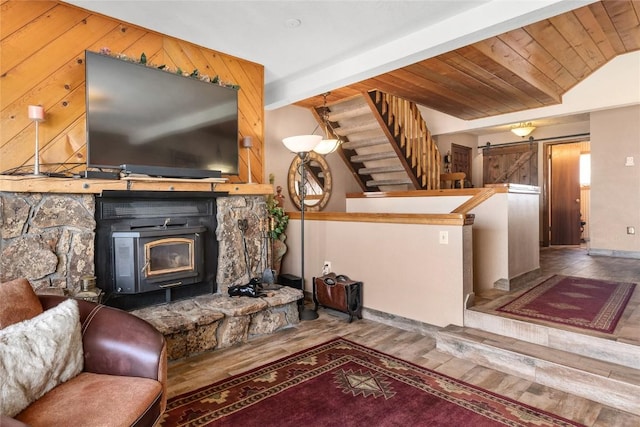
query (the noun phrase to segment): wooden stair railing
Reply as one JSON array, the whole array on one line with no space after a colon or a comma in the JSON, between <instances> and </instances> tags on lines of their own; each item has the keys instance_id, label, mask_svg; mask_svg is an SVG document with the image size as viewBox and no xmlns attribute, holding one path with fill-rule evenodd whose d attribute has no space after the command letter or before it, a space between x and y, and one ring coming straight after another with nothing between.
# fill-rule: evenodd
<instances>
[{"instance_id":1,"label":"wooden stair railing","mask_svg":"<svg viewBox=\"0 0 640 427\"><path fill-rule=\"evenodd\" d=\"M412 102L380 91L375 90L368 93L368 98L373 105L372 110L377 112L377 119L387 134L403 164L417 189L440 189L440 154L435 142L416 104Z\"/></svg>"}]
</instances>

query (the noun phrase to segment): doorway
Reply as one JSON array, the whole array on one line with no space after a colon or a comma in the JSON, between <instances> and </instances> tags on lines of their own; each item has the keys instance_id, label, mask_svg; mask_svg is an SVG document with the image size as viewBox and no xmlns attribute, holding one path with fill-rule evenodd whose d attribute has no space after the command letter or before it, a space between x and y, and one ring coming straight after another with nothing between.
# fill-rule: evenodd
<instances>
[{"instance_id":1,"label":"doorway","mask_svg":"<svg viewBox=\"0 0 640 427\"><path fill-rule=\"evenodd\" d=\"M464 172L466 175L465 184L465 188L472 180L472 171L471 166L472 162L471 157L471 147L464 146L453 143L451 145L451 172Z\"/></svg>"},{"instance_id":2,"label":"doorway","mask_svg":"<svg viewBox=\"0 0 640 427\"><path fill-rule=\"evenodd\" d=\"M589 141L582 142L560 143L549 143L544 145L544 166L545 188L543 192L543 246L556 245L579 245L586 239L584 233L589 211L589 188L581 178L581 157L589 153ZM583 176L585 171L583 166Z\"/></svg>"}]
</instances>

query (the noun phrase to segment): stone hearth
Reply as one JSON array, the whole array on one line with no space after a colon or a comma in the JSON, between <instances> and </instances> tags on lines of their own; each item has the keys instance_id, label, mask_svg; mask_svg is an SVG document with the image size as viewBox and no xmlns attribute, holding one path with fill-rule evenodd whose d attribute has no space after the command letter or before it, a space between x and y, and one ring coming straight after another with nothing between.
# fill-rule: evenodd
<instances>
[{"instance_id":1,"label":"stone hearth","mask_svg":"<svg viewBox=\"0 0 640 427\"><path fill-rule=\"evenodd\" d=\"M222 348L245 342L253 337L272 333L300 322L297 301L303 297L302 290L286 287L272 291L267 291L269 296L261 298L239 297L230 297L220 294L199 296L191 299L134 310L133 314L146 320L155 326L165 337L167 341L169 359L174 360L206 351Z\"/></svg>"}]
</instances>

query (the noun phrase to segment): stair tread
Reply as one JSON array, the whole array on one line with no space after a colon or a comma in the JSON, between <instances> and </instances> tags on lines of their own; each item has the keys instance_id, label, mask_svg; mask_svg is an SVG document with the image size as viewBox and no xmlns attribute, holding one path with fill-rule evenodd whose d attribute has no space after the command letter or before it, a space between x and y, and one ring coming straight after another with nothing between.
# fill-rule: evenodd
<instances>
[{"instance_id":1,"label":"stair tread","mask_svg":"<svg viewBox=\"0 0 640 427\"><path fill-rule=\"evenodd\" d=\"M640 370L610 362L595 359L563 350L550 348L539 344L535 344L477 329L468 327L448 326L439 332L459 339L470 341L504 350L510 351L549 362L558 364L593 374L640 386Z\"/></svg>"},{"instance_id":2,"label":"stair tread","mask_svg":"<svg viewBox=\"0 0 640 427\"><path fill-rule=\"evenodd\" d=\"M374 138L369 138L361 140L350 140L344 143L343 144L343 148L350 149L354 149L373 146L380 145L385 145L390 144L385 135L381 135L380 137Z\"/></svg>"},{"instance_id":3,"label":"stair tread","mask_svg":"<svg viewBox=\"0 0 640 427\"><path fill-rule=\"evenodd\" d=\"M357 163L376 160L389 159L393 159L398 157L394 151L387 151L389 152L384 152L368 154L360 155L355 155L350 158L351 162Z\"/></svg>"},{"instance_id":4,"label":"stair tread","mask_svg":"<svg viewBox=\"0 0 640 427\"><path fill-rule=\"evenodd\" d=\"M405 170L402 165L391 165L393 166L370 167L360 168L358 171L359 174L365 174L367 175L384 173L399 172L404 172Z\"/></svg>"},{"instance_id":5,"label":"stair tread","mask_svg":"<svg viewBox=\"0 0 640 427\"><path fill-rule=\"evenodd\" d=\"M400 179L378 180L371 180L366 182L366 185L371 187L375 186L392 185L403 185L410 184L413 182L408 178L404 179Z\"/></svg>"},{"instance_id":6,"label":"stair tread","mask_svg":"<svg viewBox=\"0 0 640 427\"><path fill-rule=\"evenodd\" d=\"M338 111L333 110L329 112L329 120L335 122L356 117L364 116L372 114L370 108L366 103L361 103L348 108Z\"/></svg>"},{"instance_id":7,"label":"stair tread","mask_svg":"<svg viewBox=\"0 0 640 427\"><path fill-rule=\"evenodd\" d=\"M367 132L372 131L379 131L380 129L379 124L374 119L367 121L363 121L356 123L341 123L339 127L334 129L335 133L341 136L348 136L354 134Z\"/></svg>"}]
</instances>

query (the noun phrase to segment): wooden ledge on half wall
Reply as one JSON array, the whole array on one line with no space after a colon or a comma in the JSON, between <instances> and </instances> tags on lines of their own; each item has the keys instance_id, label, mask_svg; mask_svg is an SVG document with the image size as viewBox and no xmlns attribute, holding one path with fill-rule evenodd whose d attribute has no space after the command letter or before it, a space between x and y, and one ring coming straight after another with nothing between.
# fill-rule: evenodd
<instances>
[{"instance_id":1,"label":"wooden ledge on half wall","mask_svg":"<svg viewBox=\"0 0 640 427\"><path fill-rule=\"evenodd\" d=\"M383 213L363 213L331 212L309 212L305 211L305 221L327 221L350 222L386 223L403 224L442 225L462 226L474 224L475 215L467 213L424 214ZM290 219L294 219L298 220L302 217L299 211L290 211L286 212Z\"/></svg>"},{"instance_id":2,"label":"wooden ledge on half wall","mask_svg":"<svg viewBox=\"0 0 640 427\"><path fill-rule=\"evenodd\" d=\"M231 195L269 195L274 193L273 185L267 184L250 184L222 182L218 180L198 179L172 179L166 178L138 177L134 180L126 179L115 180L72 178L56 178L44 176L24 175L0 175L0 192L91 194L99 194L106 190L157 191L211 191L226 192Z\"/></svg>"},{"instance_id":3,"label":"wooden ledge on half wall","mask_svg":"<svg viewBox=\"0 0 640 427\"><path fill-rule=\"evenodd\" d=\"M366 198L370 199L377 198L408 197L426 197L449 196L475 196L481 193L487 188L493 189L494 193L515 193L536 194L540 194L540 187L522 184L506 183L498 184L487 184L483 187L472 188L452 189L418 190L399 191L389 192L360 192L348 193L346 196L347 199L351 198L355 199L362 198Z\"/></svg>"}]
</instances>

